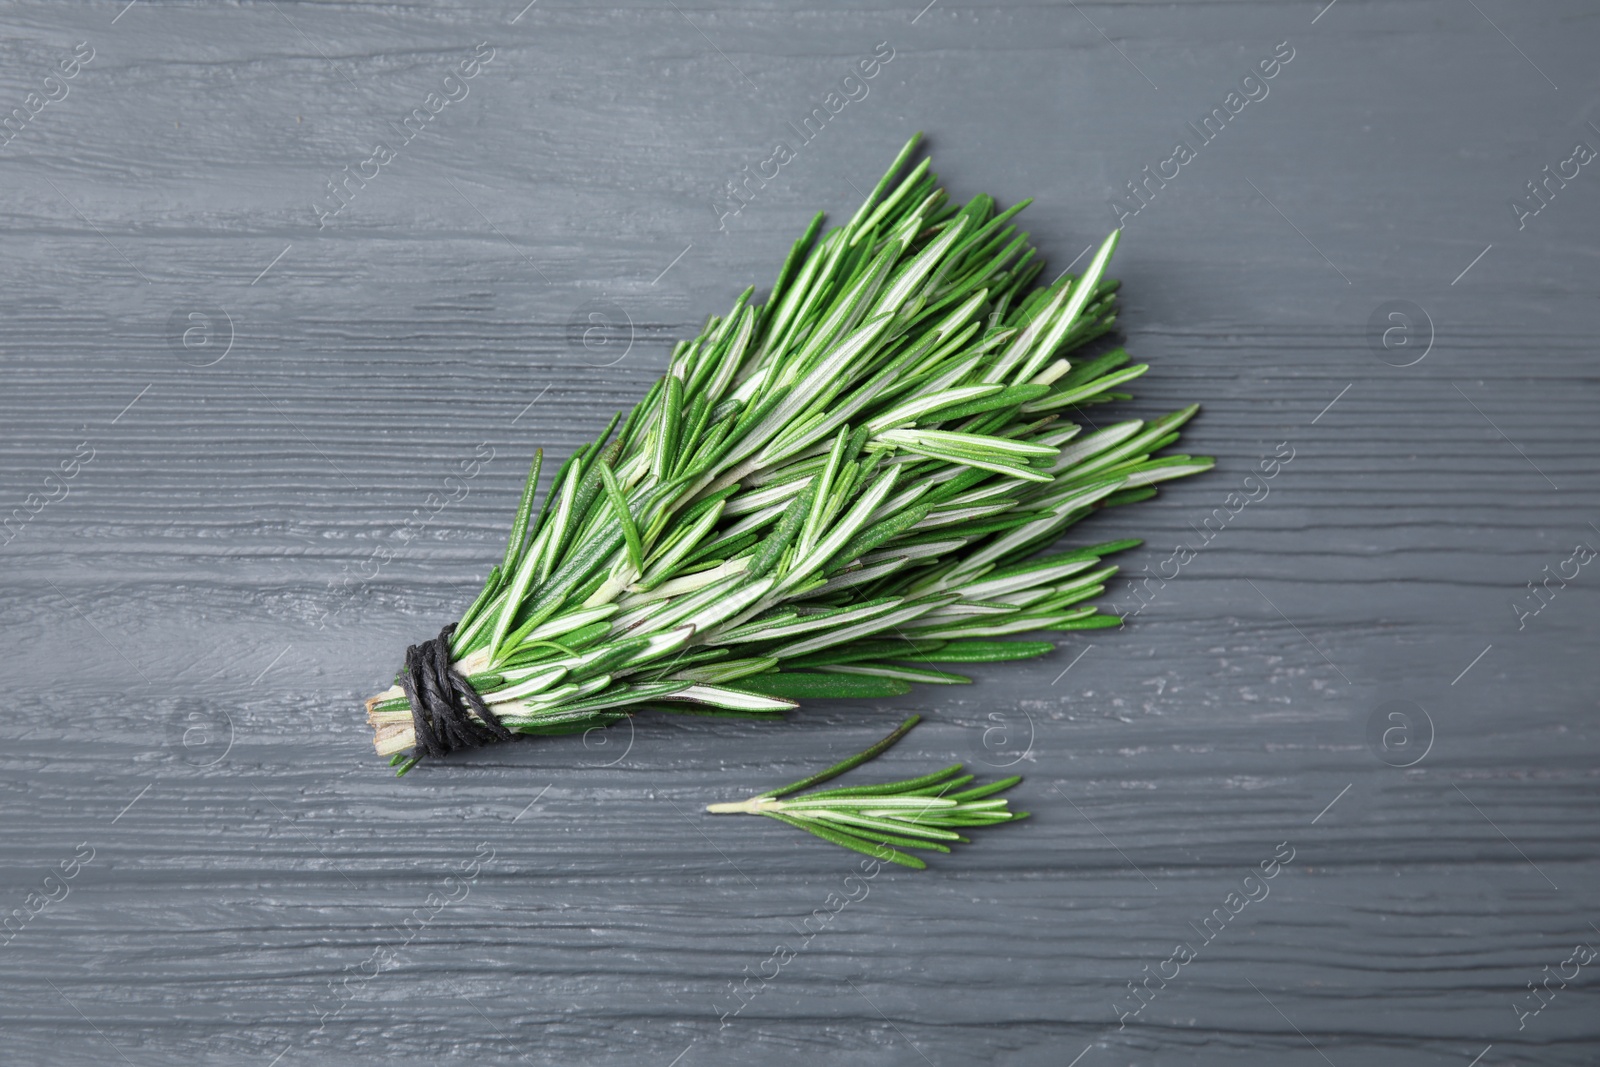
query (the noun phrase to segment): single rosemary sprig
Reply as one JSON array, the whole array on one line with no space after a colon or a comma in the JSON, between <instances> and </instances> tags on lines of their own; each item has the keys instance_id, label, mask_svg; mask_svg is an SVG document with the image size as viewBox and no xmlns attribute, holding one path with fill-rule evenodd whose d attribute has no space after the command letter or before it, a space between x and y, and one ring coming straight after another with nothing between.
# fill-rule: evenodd
<instances>
[{"instance_id":1,"label":"single rosemary sprig","mask_svg":"<svg viewBox=\"0 0 1600 1067\"><path fill-rule=\"evenodd\" d=\"M1074 363L1066 357L1113 328L1118 283L1104 276L1119 234L1108 236L1083 272L1034 287L1043 265L1011 222L1025 203L1000 212L986 195L952 204L924 159L898 180L917 147L914 136L848 224L823 234L819 214L787 257L767 302L756 306L747 288L726 318L712 317L698 337L673 348L668 371L641 403L562 464L535 513L542 454L536 454L502 561L449 635L418 649L402 679L416 691L423 723L442 707L455 740L482 720L465 688L510 732L535 735L585 731L648 708L771 717L807 697L879 697L905 692L911 683L966 683L936 665L1033 657L1052 650L1050 642L993 640L1030 631L1083 629L1119 624L1089 603L1116 569L1101 560L1139 542L1124 540L1037 555L1095 509L1149 498L1155 483L1210 469L1210 458L1163 454L1196 406L1153 420L1079 425L1085 406L1128 398L1119 388L1148 369L1118 347ZM416 736L411 700L400 684L366 702L378 752L409 769L408 749L442 752L451 746Z\"/></svg>"},{"instance_id":2,"label":"single rosemary sprig","mask_svg":"<svg viewBox=\"0 0 1600 1067\"><path fill-rule=\"evenodd\" d=\"M975 777L962 774L963 765L958 763L921 777L882 784L800 793L877 757L904 737L921 719L915 714L877 744L821 773L741 802L712 804L706 810L711 813L764 815L797 827L832 843L912 868L925 869L925 861L900 849L913 848L949 853L951 844L970 841L958 831L1027 818L1029 813L1007 811L1007 801L995 796L1022 781L1017 775L977 787L965 788Z\"/></svg>"}]
</instances>

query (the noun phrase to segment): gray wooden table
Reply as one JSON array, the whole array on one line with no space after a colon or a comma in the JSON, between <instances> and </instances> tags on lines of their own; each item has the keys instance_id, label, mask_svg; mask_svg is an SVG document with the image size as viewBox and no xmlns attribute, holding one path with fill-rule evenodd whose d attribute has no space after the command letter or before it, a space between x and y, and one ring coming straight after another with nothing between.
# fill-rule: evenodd
<instances>
[{"instance_id":1,"label":"gray wooden table","mask_svg":"<svg viewBox=\"0 0 1600 1067\"><path fill-rule=\"evenodd\" d=\"M0 612L5 624L0 1060L8 1064L909 1064L1582 1064L1599 1057L1597 849L1594 612L1600 586L1595 347L1600 241L1600 12L1581 0L919 6L729 8L654 2L599 9L555 4L26 3L0 9L3 221ZM388 683L403 648L455 616L494 557L534 446L564 455L661 373L669 347L752 282L764 286L812 210L846 213L916 128L955 196L1033 197L1031 232L1061 268L1121 219L1126 343L1152 366L1131 411L1204 403L1185 446L1219 457L1217 471L1095 520L1084 535L1147 537L1124 567L1165 577L1126 630L1070 636L1050 659L978 671L980 684L877 702L814 704L779 725L647 717L607 734L483 750L398 780L372 754L358 699ZM852 895L853 857L761 820L707 820L697 810L840 759L916 709L929 720L885 765L908 773L955 759L1027 773L1018 799L1036 818L916 872L886 872ZM738 204L725 189L759 170L781 140L796 156ZM1267 483L1246 478L1273 454L1292 456ZM1175 576L1163 564L1180 542L1200 549ZM874 78L844 80L876 52Z\"/></svg>"}]
</instances>

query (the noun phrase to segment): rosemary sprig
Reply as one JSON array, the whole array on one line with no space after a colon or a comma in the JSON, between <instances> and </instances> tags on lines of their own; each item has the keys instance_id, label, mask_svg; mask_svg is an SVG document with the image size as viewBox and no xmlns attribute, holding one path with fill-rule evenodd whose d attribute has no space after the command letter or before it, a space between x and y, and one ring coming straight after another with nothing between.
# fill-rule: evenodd
<instances>
[{"instance_id":1,"label":"rosemary sprig","mask_svg":"<svg viewBox=\"0 0 1600 1067\"><path fill-rule=\"evenodd\" d=\"M958 831L1024 819L1029 813L1007 811L1007 801L994 797L1022 780L1015 776L977 787L965 788L975 777L962 774L963 765L958 763L921 777L877 785L837 788L781 799L838 776L878 756L898 742L921 720L916 714L875 745L818 774L741 802L712 804L706 810L713 814L746 814L767 816L804 830L826 841L915 869L925 869L925 861L900 849L912 848L949 853L951 844L970 841Z\"/></svg>"},{"instance_id":2,"label":"rosemary sprig","mask_svg":"<svg viewBox=\"0 0 1600 1067\"><path fill-rule=\"evenodd\" d=\"M640 404L563 463L534 514L542 455L536 454L503 558L449 637L448 661L510 732L538 735L586 731L645 709L773 717L805 697L876 697L969 680L933 665L1036 657L1053 649L1048 641L994 640L1025 632L1117 626L1090 603L1116 569L1101 560L1139 542L1123 540L1037 555L1093 510L1149 498L1158 482L1210 469L1210 458L1163 454L1196 406L1153 420L1081 426L1076 417L1085 406L1126 398L1120 387L1146 370L1119 347L1075 364L1066 357L1113 328L1118 283L1104 275L1119 234L1112 232L1083 271L1035 288L1043 264L1011 223L1022 204L1001 212L987 195L954 205L924 160L897 181L919 142L914 136L849 223L823 234L819 214L789 254L764 305L747 288L726 318L711 317L698 337L673 348L668 371ZM366 702L377 751L409 770L416 741L409 701L398 685Z\"/></svg>"}]
</instances>

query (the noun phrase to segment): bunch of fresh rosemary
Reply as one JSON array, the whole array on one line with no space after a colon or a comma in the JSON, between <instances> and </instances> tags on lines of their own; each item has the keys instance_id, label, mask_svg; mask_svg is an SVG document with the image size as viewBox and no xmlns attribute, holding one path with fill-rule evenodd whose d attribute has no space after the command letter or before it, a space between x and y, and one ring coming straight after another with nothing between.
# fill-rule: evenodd
<instances>
[{"instance_id":1,"label":"bunch of fresh rosemary","mask_svg":"<svg viewBox=\"0 0 1600 1067\"><path fill-rule=\"evenodd\" d=\"M407 771L422 754L513 735L580 732L648 708L771 717L805 697L879 697L907 691L909 682L944 684L968 680L928 665L1027 658L1052 650L1049 641L991 641L1005 634L1118 625L1087 603L1115 570L1101 558L1138 543L1125 540L1036 556L1094 508L1148 498L1154 483L1209 469L1211 459L1157 453L1174 442L1195 406L1149 422L1125 421L1084 432L1077 411L1125 396L1117 388L1145 372L1120 347L1075 364L1065 357L1112 328L1116 283L1103 276L1118 234L1106 238L1084 271L1032 289L1043 264L1010 222L1027 202L999 212L988 195L953 205L924 159L896 182L918 143L914 136L848 224L822 235L819 214L790 252L765 305L742 293L731 313L673 350L668 371L638 406L565 461L535 518L541 454L536 453L503 559L458 623L429 646L413 646L400 684L366 702L377 750ZM456 722L434 721L446 704Z\"/></svg>"}]
</instances>

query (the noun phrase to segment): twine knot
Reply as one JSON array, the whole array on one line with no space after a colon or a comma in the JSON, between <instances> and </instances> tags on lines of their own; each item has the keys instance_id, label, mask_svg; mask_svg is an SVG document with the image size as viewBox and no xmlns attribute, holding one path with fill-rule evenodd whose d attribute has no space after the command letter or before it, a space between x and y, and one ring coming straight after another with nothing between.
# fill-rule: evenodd
<instances>
[{"instance_id":1,"label":"twine knot","mask_svg":"<svg viewBox=\"0 0 1600 1067\"><path fill-rule=\"evenodd\" d=\"M456 624L443 628L436 638L408 647L399 682L411 705L417 755L442 756L457 750L516 738L503 725L463 675L452 667L450 639Z\"/></svg>"}]
</instances>

